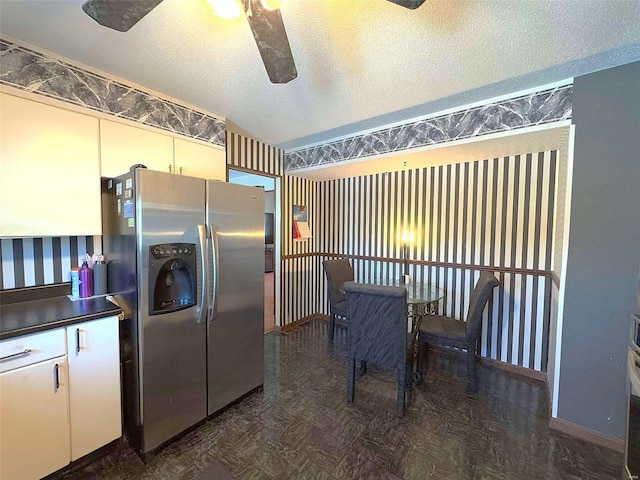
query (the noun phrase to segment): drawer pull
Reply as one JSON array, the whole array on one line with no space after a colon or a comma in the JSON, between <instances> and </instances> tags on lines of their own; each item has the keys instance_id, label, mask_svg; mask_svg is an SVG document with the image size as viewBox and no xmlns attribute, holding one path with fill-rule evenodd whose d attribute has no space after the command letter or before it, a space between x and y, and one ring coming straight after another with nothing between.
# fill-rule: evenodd
<instances>
[{"instance_id":1,"label":"drawer pull","mask_svg":"<svg viewBox=\"0 0 640 480\"><path fill-rule=\"evenodd\" d=\"M23 356L29 355L32 351L31 349L25 349L21 352L20 352L13 354L1 357L0 356L0 361L3 361Z\"/></svg>"},{"instance_id":2,"label":"drawer pull","mask_svg":"<svg viewBox=\"0 0 640 480\"><path fill-rule=\"evenodd\" d=\"M56 393L60 386L59 377L59 365L56 363L54 366L53 372L54 376L54 393L55 391Z\"/></svg>"}]
</instances>

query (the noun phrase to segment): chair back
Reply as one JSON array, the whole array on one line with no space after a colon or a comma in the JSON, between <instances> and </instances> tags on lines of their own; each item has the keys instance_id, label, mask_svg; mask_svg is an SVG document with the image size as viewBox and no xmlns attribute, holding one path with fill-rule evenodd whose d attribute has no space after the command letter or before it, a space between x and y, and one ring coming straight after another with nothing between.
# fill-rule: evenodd
<instances>
[{"instance_id":1,"label":"chair back","mask_svg":"<svg viewBox=\"0 0 640 480\"><path fill-rule=\"evenodd\" d=\"M380 366L389 368L396 367L406 362L408 313L407 306L407 292L404 287L384 286L347 282L343 287L346 293L349 316L348 343L349 357L372 362Z\"/></svg>"},{"instance_id":2,"label":"chair back","mask_svg":"<svg viewBox=\"0 0 640 480\"><path fill-rule=\"evenodd\" d=\"M328 288L328 297L329 301L332 306L345 299L345 295L340 290L345 282L354 280L354 274L353 269L350 263L347 259L336 259L332 260L327 260L323 261L323 266L327 280Z\"/></svg>"},{"instance_id":3,"label":"chair back","mask_svg":"<svg viewBox=\"0 0 640 480\"><path fill-rule=\"evenodd\" d=\"M466 334L468 342L475 342L480 332L482 321L482 317L486 304L491 296L494 288L501 284L492 272L488 271L482 271L474 290L470 301L469 308L466 320Z\"/></svg>"}]
</instances>

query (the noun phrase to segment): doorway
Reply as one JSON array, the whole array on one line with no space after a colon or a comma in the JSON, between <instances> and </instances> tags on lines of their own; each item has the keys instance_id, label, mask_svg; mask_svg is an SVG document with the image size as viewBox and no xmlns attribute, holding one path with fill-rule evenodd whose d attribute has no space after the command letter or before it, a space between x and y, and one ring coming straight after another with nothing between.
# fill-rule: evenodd
<instances>
[{"instance_id":1,"label":"doorway","mask_svg":"<svg viewBox=\"0 0 640 480\"><path fill-rule=\"evenodd\" d=\"M279 183L276 178L270 176L238 169L228 168L228 182L231 183L264 188L265 194L265 236L264 301L264 329L265 333L275 330L276 320L276 304L275 300L276 284L275 280L277 267L276 262L276 252L279 252L279 237L274 233L278 231L277 226L279 222L279 205L277 191Z\"/></svg>"}]
</instances>

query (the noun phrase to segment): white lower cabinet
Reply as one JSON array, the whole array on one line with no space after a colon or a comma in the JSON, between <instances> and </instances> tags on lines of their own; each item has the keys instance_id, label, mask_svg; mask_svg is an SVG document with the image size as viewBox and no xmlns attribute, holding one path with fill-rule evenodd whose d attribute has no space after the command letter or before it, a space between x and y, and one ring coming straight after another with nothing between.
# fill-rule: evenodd
<instances>
[{"instance_id":1,"label":"white lower cabinet","mask_svg":"<svg viewBox=\"0 0 640 480\"><path fill-rule=\"evenodd\" d=\"M121 413L118 318L114 316L0 342L0 462L0 480L23 480L38 479L56 471L73 461L105 445L121 436Z\"/></svg>"},{"instance_id":2,"label":"white lower cabinet","mask_svg":"<svg viewBox=\"0 0 640 480\"><path fill-rule=\"evenodd\" d=\"M0 477L4 480L20 480L39 479L67 465L70 460L69 440L68 379L66 355L23 367L0 374Z\"/></svg>"},{"instance_id":3,"label":"white lower cabinet","mask_svg":"<svg viewBox=\"0 0 640 480\"><path fill-rule=\"evenodd\" d=\"M110 317L67 327L67 337L69 372L69 390L71 441L71 461L76 460L121 436L121 411L118 321L117 317Z\"/></svg>"}]
</instances>

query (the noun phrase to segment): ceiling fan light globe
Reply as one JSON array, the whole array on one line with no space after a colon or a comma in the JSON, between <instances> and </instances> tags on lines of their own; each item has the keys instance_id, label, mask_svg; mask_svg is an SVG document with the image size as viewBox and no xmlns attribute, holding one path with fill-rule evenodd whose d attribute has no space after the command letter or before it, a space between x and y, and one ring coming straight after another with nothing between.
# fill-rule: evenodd
<instances>
[{"instance_id":1,"label":"ceiling fan light globe","mask_svg":"<svg viewBox=\"0 0 640 480\"><path fill-rule=\"evenodd\" d=\"M240 4L237 0L206 0L209 5L213 8L214 14L221 18L228 20L241 18L243 16L243 12L242 8Z\"/></svg>"},{"instance_id":2,"label":"ceiling fan light globe","mask_svg":"<svg viewBox=\"0 0 640 480\"><path fill-rule=\"evenodd\" d=\"M265 9L270 10L275 10L280 9L283 2L283 0L260 0L260 2Z\"/></svg>"}]
</instances>

